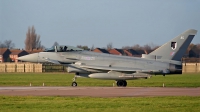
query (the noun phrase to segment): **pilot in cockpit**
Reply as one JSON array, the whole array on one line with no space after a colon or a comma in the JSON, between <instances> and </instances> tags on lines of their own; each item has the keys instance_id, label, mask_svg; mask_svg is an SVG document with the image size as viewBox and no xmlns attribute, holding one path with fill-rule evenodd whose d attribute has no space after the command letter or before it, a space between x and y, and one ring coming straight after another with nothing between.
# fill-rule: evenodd
<instances>
[{"instance_id":1,"label":"pilot in cockpit","mask_svg":"<svg viewBox=\"0 0 200 112\"><path fill-rule=\"evenodd\" d=\"M64 47L60 46L60 52L63 52L63 48Z\"/></svg>"},{"instance_id":2,"label":"pilot in cockpit","mask_svg":"<svg viewBox=\"0 0 200 112\"><path fill-rule=\"evenodd\" d=\"M64 48L64 52L66 52L67 51L67 47L65 46Z\"/></svg>"}]
</instances>

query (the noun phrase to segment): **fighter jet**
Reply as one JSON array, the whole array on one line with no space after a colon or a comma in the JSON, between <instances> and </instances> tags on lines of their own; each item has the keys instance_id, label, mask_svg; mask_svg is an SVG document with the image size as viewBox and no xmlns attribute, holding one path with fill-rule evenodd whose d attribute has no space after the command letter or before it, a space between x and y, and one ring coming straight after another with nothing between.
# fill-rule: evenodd
<instances>
[{"instance_id":1,"label":"fighter jet","mask_svg":"<svg viewBox=\"0 0 200 112\"><path fill-rule=\"evenodd\" d=\"M24 56L18 58L18 60L40 63L45 63L47 62L57 64L61 64L67 67L67 71L70 73L75 73L71 87L72 86L77 86L76 78L79 76L91 78L102 79L112 80L116 80L117 86L126 88L127 84L126 80L130 80L143 78L147 79L153 74L160 74L164 76L167 74L182 74L182 64L181 59L192 40L196 34L198 30L189 29L168 42L164 44L149 54L143 54L141 58L136 57L122 56L115 55L102 53L98 53L90 51L88 51L78 48L71 46L63 45L65 46L55 46L42 52L31 54Z\"/></svg>"}]
</instances>

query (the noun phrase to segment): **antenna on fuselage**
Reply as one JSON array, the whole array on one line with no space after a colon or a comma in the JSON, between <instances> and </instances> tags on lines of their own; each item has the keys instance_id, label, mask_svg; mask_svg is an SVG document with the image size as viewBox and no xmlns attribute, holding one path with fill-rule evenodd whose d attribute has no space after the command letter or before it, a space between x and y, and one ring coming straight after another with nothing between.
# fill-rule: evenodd
<instances>
[{"instance_id":1,"label":"antenna on fuselage","mask_svg":"<svg viewBox=\"0 0 200 112\"><path fill-rule=\"evenodd\" d=\"M57 46L53 47L55 48L55 52L57 52Z\"/></svg>"}]
</instances>

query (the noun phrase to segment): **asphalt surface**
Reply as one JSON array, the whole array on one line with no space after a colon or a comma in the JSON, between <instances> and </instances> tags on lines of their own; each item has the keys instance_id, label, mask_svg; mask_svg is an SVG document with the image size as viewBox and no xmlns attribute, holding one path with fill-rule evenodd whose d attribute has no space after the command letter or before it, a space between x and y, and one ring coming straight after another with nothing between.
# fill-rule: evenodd
<instances>
[{"instance_id":1,"label":"asphalt surface","mask_svg":"<svg viewBox=\"0 0 200 112\"><path fill-rule=\"evenodd\" d=\"M13 96L82 96L101 97L133 97L152 96L200 96L200 88L176 88L158 87L0 87L0 95Z\"/></svg>"}]
</instances>

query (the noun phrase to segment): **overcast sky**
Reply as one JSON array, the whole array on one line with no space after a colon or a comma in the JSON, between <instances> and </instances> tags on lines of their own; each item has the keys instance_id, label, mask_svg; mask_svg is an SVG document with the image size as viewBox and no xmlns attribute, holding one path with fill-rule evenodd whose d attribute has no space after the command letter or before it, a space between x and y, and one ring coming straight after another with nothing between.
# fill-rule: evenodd
<instances>
[{"instance_id":1,"label":"overcast sky","mask_svg":"<svg viewBox=\"0 0 200 112\"><path fill-rule=\"evenodd\" d=\"M143 45L153 43L157 45L161 45L188 29L195 29L199 31L192 42L193 43L200 43L200 0L0 0L0 41L11 40L15 43L15 48L24 48L24 42L28 28L29 26L34 26L37 34L41 36L42 45L46 47L51 47L56 40L61 45L70 45L74 46L79 45L86 45L90 48L93 44L96 47L106 47L107 44L111 42L115 48L120 48L123 46L131 46L135 44Z\"/></svg>"}]
</instances>

